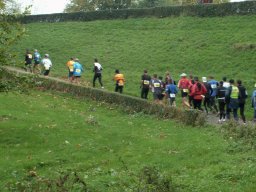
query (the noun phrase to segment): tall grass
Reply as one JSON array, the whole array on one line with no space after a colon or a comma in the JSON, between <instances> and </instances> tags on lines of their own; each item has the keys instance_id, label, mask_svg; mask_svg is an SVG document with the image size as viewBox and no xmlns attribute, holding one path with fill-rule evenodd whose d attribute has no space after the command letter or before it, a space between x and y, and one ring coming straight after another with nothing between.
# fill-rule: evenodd
<instances>
[{"instance_id":1,"label":"tall grass","mask_svg":"<svg viewBox=\"0 0 256 192\"><path fill-rule=\"evenodd\" d=\"M174 17L160 19L152 18L82 22L50 23L35 23L26 25L27 31L26 37L12 48L17 54L18 58L21 63L16 65L22 66L23 59L26 48L32 49L37 48L42 54L49 53L54 65L51 75L63 78L67 78L67 70L65 64L71 56L78 57L85 68L85 72L82 76L82 80L91 83L93 78L92 67L94 58L98 58L103 67L103 79L104 87L109 90L114 90L114 83L112 79L114 74L114 70L118 68L125 75L126 83L124 93L135 96L140 96L140 91L139 86L141 76L144 69L148 69L150 75L156 73L160 76L164 76L166 71L170 71L175 80L179 80L179 75L183 72L199 76L199 77L213 75L217 80L221 80L223 76L227 76L228 78L241 79L251 95L252 88L255 81L254 68L254 64L256 59L254 47L255 43L256 27L253 22L256 16L234 16L209 18L187 17ZM247 111L247 116L252 112ZM178 99L178 104L182 103Z\"/></svg>"},{"instance_id":2,"label":"tall grass","mask_svg":"<svg viewBox=\"0 0 256 192\"><path fill-rule=\"evenodd\" d=\"M82 180L91 191L120 191L136 189L143 186L154 187L167 186L166 181L178 191L252 191L255 187L255 170L254 166L255 158L255 152L250 150L231 139L222 137L215 127L195 128L175 123L169 120L161 120L141 113L127 114L117 108L103 103L71 97L66 94L33 91L26 95L9 93L0 95L1 102L0 113L0 134L1 140L0 151L1 155L0 160L0 181L1 191L12 188L17 189L42 186L47 182L55 186L55 182L63 181L65 174L70 175L70 178L77 178L74 173ZM67 185L77 186L73 179L67 179ZM149 184L149 177L156 178L158 174L159 180L154 179Z\"/></svg>"}]
</instances>

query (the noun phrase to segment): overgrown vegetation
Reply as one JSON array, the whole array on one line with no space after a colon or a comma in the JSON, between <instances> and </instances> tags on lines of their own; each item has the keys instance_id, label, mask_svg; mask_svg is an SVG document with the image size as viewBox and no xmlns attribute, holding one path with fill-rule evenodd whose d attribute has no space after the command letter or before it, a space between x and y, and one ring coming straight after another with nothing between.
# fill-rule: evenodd
<instances>
[{"instance_id":1,"label":"overgrown vegetation","mask_svg":"<svg viewBox=\"0 0 256 192\"><path fill-rule=\"evenodd\" d=\"M216 16L220 17L232 15L251 15L256 13L256 1L245 1L247 2L226 3L216 4L198 5L176 6L166 6L162 7L152 6L154 8L136 9L112 9L105 11L92 11L88 12L80 11L73 13L64 13L45 15L33 15L20 18L23 23L40 22L57 22L80 21L90 21L112 19L110 20L117 19L140 18L150 17L154 17L161 18L173 16L188 16L211 17ZM86 6L86 8L90 7Z\"/></svg>"},{"instance_id":2,"label":"overgrown vegetation","mask_svg":"<svg viewBox=\"0 0 256 192\"><path fill-rule=\"evenodd\" d=\"M7 189L11 191L16 191L20 192L27 191L59 191L63 192L76 191L83 191L85 192L96 191L100 190L96 186L92 187L86 182L86 178L82 178L76 171L67 171L59 172L57 178L52 179L39 176L36 171L29 171L26 176L19 181L17 181L14 183L7 183ZM117 181L113 181L107 184L106 188L112 188L116 191L136 191L159 192L171 192L175 191L175 186L174 186L170 177L163 174L155 167L145 167L138 173L134 173L127 169L127 174L124 178L128 177L134 183L127 185L127 181L121 178ZM107 172L103 173L104 175L109 176L117 174L115 170L112 169Z\"/></svg>"},{"instance_id":3,"label":"overgrown vegetation","mask_svg":"<svg viewBox=\"0 0 256 192\"><path fill-rule=\"evenodd\" d=\"M224 75L228 78L241 79L250 96L256 79L253 70L256 57L254 48L234 48L246 45L255 45L256 27L252 22L256 19L255 15L249 16L239 16L210 18L186 17L156 19L152 18L82 22L44 23L35 23L26 25L28 33L21 42L15 45L13 49L19 57L20 61L24 61L24 53L27 48L34 49L38 49L41 54L49 53L53 63L53 68L50 75L59 77L63 79L67 79L67 74L66 63L69 58L74 56L79 58L85 69L81 80L88 85L92 82L93 76L92 67L94 58L98 58L103 67L103 81L105 89L110 91L114 90L114 83L112 80L115 69L119 69L125 76L126 82L124 90L124 94L140 97L140 91L139 87L140 79L144 69L147 69L150 75L157 74L164 77L166 71L170 71L171 75L176 81L180 78L179 75L184 72L199 77L212 75L217 80L221 80ZM253 112L248 100L247 102L246 109L246 116L251 120ZM181 108L180 94L177 95L177 105ZM150 92L148 100L152 100L152 95ZM74 45L71 50L70 45ZM72 33L68 32L72 29Z\"/></svg>"},{"instance_id":4,"label":"overgrown vegetation","mask_svg":"<svg viewBox=\"0 0 256 192\"><path fill-rule=\"evenodd\" d=\"M255 151L251 150L251 145L228 137L223 138L215 127L194 128L182 125L166 119L160 119L141 113L127 114L117 107L102 102L84 98L84 99L61 92L35 91L31 90L30 95L16 94L0 94L1 103L0 114L0 134L1 138L0 153L3 154L0 158L0 183L1 191L29 191L33 190L44 191L60 190L77 191L85 190L85 183L87 191L132 191L136 190L155 191L229 191L234 189L238 191L252 191L255 187Z\"/></svg>"},{"instance_id":5,"label":"overgrown vegetation","mask_svg":"<svg viewBox=\"0 0 256 192\"><path fill-rule=\"evenodd\" d=\"M6 71L1 75L7 74L5 78L2 80L3 89L5 88L7 92L9 87L12 88L24 90L24 88L32 87L37 85L40 89L49 90L55 90L71 94L71 95L76 96L83 98L90 98L94 100L102 102L106 102L122 109L128 113L137 113L142 112L146 114L150 114L160 118L173 119L188 125L197 126L203 126L206 121L206 115L200 111L194 110L189 110L185 111L174 107L170 107L165 105L161 105L138 98L130 96L112 92L96 89L89 87L75 85L65 81L59 80L40 77L39 76L29 75L26 78L26 75L21 73L20 75L16 76L10 71ZM93 124L98 123L95 121L93 116L89 116L87 121ZM6 80L5 79L13 79L9 76L13 76L16 81Z\"/></svg>"}]
</instances>

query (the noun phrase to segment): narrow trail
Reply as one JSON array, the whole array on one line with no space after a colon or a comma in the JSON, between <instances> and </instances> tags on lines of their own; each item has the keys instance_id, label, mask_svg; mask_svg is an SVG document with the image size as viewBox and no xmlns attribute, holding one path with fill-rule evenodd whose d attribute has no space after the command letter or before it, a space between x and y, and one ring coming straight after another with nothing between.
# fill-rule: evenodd
<instances>
[{"instance_id":1,"label":"narrow trail","mask_svg":"<svg viewBox=\"0 0 256 192\"><path fill-rule=\"evenodd\" d=\"M211 113L207 115L207 124L211 125L220 126L224 123L226 122L220 123L218 122L218 118L219 119L217 114L213 114ZM24 71L24 69L10 66L5 66L3 67L9 71L14 72L19 74L30 75L35 75L32 73ZM60 82L64 82L70 84L74 84L72 83L71 83L67 80L61 79L56 77L52 77L50 76L46 77L42 75L38 75L42 78L49 79ZM239 124L243 125L242 121L241 123L240 121ZM82 85L75 85L78 86L84 86ZM248 122L251 124L254 122ZM106 91L105 89L104 91Z\"/></svg>"}]
</instances>

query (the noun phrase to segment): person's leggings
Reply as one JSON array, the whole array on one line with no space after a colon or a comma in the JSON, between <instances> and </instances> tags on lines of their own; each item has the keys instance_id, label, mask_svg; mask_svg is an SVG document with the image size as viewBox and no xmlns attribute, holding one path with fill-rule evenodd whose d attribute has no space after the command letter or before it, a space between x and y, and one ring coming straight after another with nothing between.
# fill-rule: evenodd
<instances>
[{"instance_id":1,"label":"person's leggings","mask_svg":"<svg viewBox=\"0 0 256 192\"><path fill-rule=\"evenodd\" d=\"M220 101L218 102L219 104L219 110L220 114L219 115L219 119L225 119L226 114L225 111L225 107L226 103L224 101Z\"/></svg>"}]
</instances>

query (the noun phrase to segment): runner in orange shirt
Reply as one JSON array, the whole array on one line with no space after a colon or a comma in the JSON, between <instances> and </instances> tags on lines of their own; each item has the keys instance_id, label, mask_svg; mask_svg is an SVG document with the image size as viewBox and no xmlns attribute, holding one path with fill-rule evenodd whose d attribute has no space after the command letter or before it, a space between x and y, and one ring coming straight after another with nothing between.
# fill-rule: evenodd
<instances>
[{"instance_id":1,"label":"runner in orange shirt","mask_svg":"<svg viewBox=\"0 0 256 192\"><path fill-rule=\"evenodd\" d=\"M121 72L117 69L116 68L115 73L114 80L116 81L115 92L123 93L121 92L123 92L124 82L125 82L124 75L120 73Z\"/></svg>"}]
</instances>

